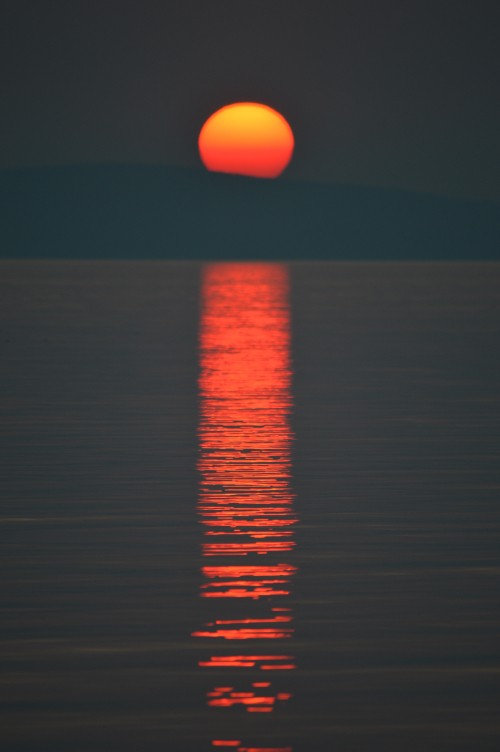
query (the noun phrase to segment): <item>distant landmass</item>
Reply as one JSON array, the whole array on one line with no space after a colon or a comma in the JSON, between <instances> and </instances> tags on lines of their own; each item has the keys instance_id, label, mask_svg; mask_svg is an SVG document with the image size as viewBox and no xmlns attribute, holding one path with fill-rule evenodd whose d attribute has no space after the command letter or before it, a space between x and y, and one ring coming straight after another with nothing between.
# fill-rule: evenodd
<instances>
[{"instance_id":1,"label":"distant landmass","mask_svg":"<svg viewBox=\"0 0 500 752\"><path fill-rule=\"evenodd\" d=\"M3 258L136 259L324 259L359 260L500 260L500 208L497 204L467 201L391 189L320 184L288 180L261 180L180 168L145 166L92 165L0 170L0 254Z\"/></svg>"}]
</instances>

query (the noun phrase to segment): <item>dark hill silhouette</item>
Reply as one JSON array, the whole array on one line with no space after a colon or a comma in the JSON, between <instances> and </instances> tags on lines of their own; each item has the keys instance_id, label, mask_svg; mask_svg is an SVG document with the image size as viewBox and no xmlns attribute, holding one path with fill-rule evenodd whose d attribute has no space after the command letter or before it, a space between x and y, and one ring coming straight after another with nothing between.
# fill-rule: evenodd
<instances>
[{"instance_id":1,"label":"dark hill silhouette","mask_svg":"<svg viewBox=\"0 0 500 752\"><path fill-rule=\"evenodd\" d=\"M0 175L1 210L0 215L2 257L219 259L238 258L293 259L395 260L500 259L500 207L496 205L386 189L308 183L284 179L269 181L177 168L142 166L69 166L65 167L1 170Z\"/></svg>"}]
</instances>

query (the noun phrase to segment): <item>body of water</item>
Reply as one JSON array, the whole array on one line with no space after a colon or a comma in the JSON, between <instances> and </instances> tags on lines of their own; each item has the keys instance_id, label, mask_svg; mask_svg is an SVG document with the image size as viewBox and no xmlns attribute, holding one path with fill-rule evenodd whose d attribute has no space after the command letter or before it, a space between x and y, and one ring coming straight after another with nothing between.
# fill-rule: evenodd
<instances>
[{"instance_id":1,"label":"body of water","mask_svg":"<svg viewBox=\"0 0 500 752\"><path fill-rule=\"evenodd\" d=\"M0 379L2 587L1 612L1 747L8 752L212 752L226 749L241 752L496 751L499 739L500 409L500 263L231 263L3 261L0 265L2 332Z\"/></svg>"}]
</instances>

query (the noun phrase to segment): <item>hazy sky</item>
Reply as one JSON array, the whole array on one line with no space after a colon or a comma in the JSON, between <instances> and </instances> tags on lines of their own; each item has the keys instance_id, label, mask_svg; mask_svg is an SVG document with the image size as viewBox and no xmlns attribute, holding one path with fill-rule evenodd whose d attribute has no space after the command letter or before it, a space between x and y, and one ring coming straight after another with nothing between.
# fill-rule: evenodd
<instances>
[{"instance_id":1,"label":"hazy sky","mask_svg":"<svg viewBox=\"0 0 500 752\"><path fill-rule=\"evenodd\" d=\"M196 136L205 118L221 105L238 100L260 100L282 111L296 132L297 150L288 176L352 183L401 186L457 195L500 198L500 43L500 1L457 2L438 0L368 0L295 2L291 0L162 0L111 1L71 0L3 1L0 13L0 46L3 114L0 125L0 161L2 165L96 162L140 162L198 166Z\"/></svg>"}]
</instances>

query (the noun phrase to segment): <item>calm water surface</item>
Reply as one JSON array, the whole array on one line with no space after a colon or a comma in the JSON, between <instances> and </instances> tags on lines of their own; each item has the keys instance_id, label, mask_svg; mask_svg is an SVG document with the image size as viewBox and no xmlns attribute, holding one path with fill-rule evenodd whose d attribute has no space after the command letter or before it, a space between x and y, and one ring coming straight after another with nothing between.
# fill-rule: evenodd
<instances>
[{"instance_id":1,"label":"calm water surface","mask_svg":"<svg viewBox=\"0 0 500 752\"><path fill-rule=\"evenodd\" d=\"M0 264L2 324L1 392L2 678L1 748L9 752L130 752L235 750L242 752L497 750L500 737L499 548L500 264L199 264L160 262L4 262Z\"/></svg>"}]
</instances>

